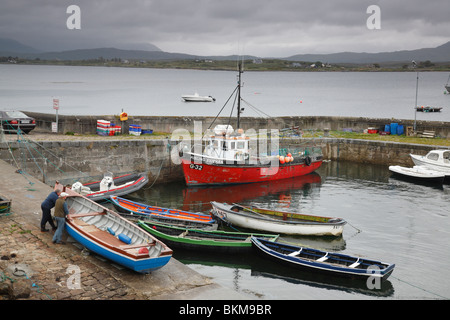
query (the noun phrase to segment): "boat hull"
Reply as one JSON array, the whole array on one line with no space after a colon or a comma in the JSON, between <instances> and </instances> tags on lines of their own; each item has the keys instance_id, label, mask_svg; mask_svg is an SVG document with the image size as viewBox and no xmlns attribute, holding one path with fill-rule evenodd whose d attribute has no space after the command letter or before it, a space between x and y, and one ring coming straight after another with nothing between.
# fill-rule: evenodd
<instances>
[{"instance_id":1,"label":"boat hull","mask_svg":"<svg viewBox=\"0 0 450 320\"><path fill-rule=\"evenodd\" d=\"M245 214L231 210L226 204L221 204L214 202L212 202L213 207L212 212L213 215L223 221L224 223L243 228L278 234L313 236L341 236L343 232L346 223L345 220L340 220L336 223L314 222L304 222L280 220L254 215Z\"/></svg>"},{"instance_id":2,"label":"boat hull","mask_svg":"<svg viewBox=\"0 0 450 320\"><path fill-rule=\"evenodd\" d=\"M252 250L251 236L256 236L261 237L275 241L278 237L278 235L259 234L255 233L231 232L218 230L208 231L196 229L178 227L145 221L139 221L138 224L143 229L173 248L199 251L217 253L240 253Z\"/></svg>"},{"instance_id":3,"label":"boat hull","mask_svg":"<svg viewBox=\"0 0 450 320\"><path fill-rule=\"evenodd\" d=\"M309 164L303 163L274 166L240 165L206 164L206 163L196 164L187 159L182 159L182 166L186 184L190 186L219 185L225 185L240 184L280 180L306 175L318 169L322 165L322 160L316 161Z\"/></svg>"},{"instance_id":4,"label":"boat hull","mask_svg":"<svg viewBox=\"0 0 450 320\"><path fill-rule=\"evenodd\" d=\"M443 184L445 177L445 173L429 169L423 166L415 166L412 168L408 168L400 166L389 166L389 170L397 177L407 180L413 180L421 182L430 183L436 183Z\"/></svg>"},{"instance_id":5,"label":"boat hull","mask_svg":"<svg viewBox=\"0 0 450 320\"><path fill-rule=\"evenodd\" d=\"M110 199L115 208L120 212L124 213L133 214L139 217L147 217L168 223L173 222L188 222L208 225L212 225L216 222L210 215L174 209L165 208L143 204L133 201L115 196L111 196Z\"/></svg>"},{"instance_id":6,"label":"boat hull","mask_svg":"<svg viewBox=\"0 0 450 320\"><path fill-rule=\"evenodd\" d=\"M93 191L84 195L84 196L92 200L99 202L108 200L110 196L122 196L139 190L147 184L149 180L145 173L138 174L130 174L124 175L114 178L114 183L116 186L110 189L105 191L101 191L99 186L100 182L95 182L84 184L84 186L88 187Z\"/></svg>"},{"instance_id":7,"label":"boat hull","mask_svg":"<svg viewBox=\"0 0 450 320\"><path fill-rule=\"evenodd\" d=\"M71 237L89 250L103 257L127 268L139 273L149 273L161 268L167 264L171 258L171 255L162 256L157 258L137 259L132 258L117 252L112 248L97 243L82 233L70 223L66 223L66 231Z\"/></svg>"},{"instance_id":8,"label":"boat hull","mask_svg":"<svg viewBox=\"0 0 450 320\"><path fill-rule=\"evenodd\" d=\"M396 264L389 264L374 260L365 259L336 253L329 253L322 251L308 248L304 248L275 242L271 243L254 237L251 240L257 250L265 255L273 259L295 268L317 272L330 274L341 277L346 277L366 280L370 278L377 278L381 280L386 280L392 273ZM324 258L329 255L329 258Z\"/></svg>"}]
</instances>

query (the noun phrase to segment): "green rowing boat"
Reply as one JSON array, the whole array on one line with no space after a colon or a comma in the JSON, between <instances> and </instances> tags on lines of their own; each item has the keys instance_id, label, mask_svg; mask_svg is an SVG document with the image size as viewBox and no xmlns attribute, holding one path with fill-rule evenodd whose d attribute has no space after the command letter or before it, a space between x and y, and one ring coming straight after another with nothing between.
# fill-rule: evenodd
<instances>
[{"instance_id":1,"label":"green rowing boat","mask_svg":"<svg viewBox=\"0 0 450 320\"><path fill-rule=\"evenodd\" d=\"M141 220L137 222L139 226L172 248L219 252L238 252L251 250L252 246L251 239L252 236L261 237L270 241L276 241L279 235L236 232L232 232L220 230L208 230L194 229L186 227L174 226L167 224L151 221L143 221Z\"/></svg>"}]
</instances>

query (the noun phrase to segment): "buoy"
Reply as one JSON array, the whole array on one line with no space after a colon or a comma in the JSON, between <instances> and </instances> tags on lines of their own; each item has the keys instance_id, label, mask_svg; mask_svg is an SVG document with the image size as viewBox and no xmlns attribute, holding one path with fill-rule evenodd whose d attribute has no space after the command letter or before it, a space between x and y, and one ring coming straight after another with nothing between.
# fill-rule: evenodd
<instances>
[{"instance_id":1,"label":"buoy","mask_svg":"<svg viewBox=\"0 0 450 320\"><path fill-rule=\"evenodd\" d=\"M290 157L293 155L290 153L288 153L287 156Z\"/></svg>"},{"instance_id":2,"label":"buoy","mask_svg":"<svg viewBox=\"0 0 450 320\"><path fill-rule=\"evenodd\" d=\"M284 164L285 163L285 159L284 156L280 156L279 160L281 164Z\"/></svg>"},{"instance_id":3,"label":"buoy","mask_svg":"<svg viewBox=\"0 0 450 320\"><path fill-rule=\"evenodd\" d=\"M143 247L139 249L138 252L140 254L148 254L149 252L148 248L144 247Z\"/></svg>"}]
</instances>

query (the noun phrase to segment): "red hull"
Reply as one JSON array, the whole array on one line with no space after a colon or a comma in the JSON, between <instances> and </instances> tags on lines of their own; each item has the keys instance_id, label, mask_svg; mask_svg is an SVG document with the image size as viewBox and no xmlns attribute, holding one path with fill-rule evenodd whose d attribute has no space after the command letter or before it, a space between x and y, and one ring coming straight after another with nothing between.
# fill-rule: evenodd
<instances>
[{"instance_id":1,"label":"red hull","mask_svg":"<svg viewBox=\"0 0 450 320\"><path fill-rule=\"evenodd\" d=\"M186 183L189 186L213 185L236 184L249 183L278 180L296 177L308 174L318 169L322 165L322 160L313 162L309 166L303 163L299 164L281 164L277 167L263 166L250 166L228 165L200 164L193 164L190 160L182 159L182 165Z\"/></svg>"}]
</instances>

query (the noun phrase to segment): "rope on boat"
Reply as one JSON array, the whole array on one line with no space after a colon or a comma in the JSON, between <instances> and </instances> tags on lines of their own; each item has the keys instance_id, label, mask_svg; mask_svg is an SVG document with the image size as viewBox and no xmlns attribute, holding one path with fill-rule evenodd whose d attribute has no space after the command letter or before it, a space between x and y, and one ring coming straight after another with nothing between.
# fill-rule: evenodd
<instances>
[{"instance_id":1,"label":"rope on boat","mask_svg":"<svg viewBox=\"0 0 450 320\"><path fill-rule=\"evenodd\" d=\"M426 292L441 298L444 299L449 300L450 298L442 296L442 295L432 292L426 289L425 289L413 284L391 275L391 278L393 278L401 282Z\"/></svg>"}]
</instances>

